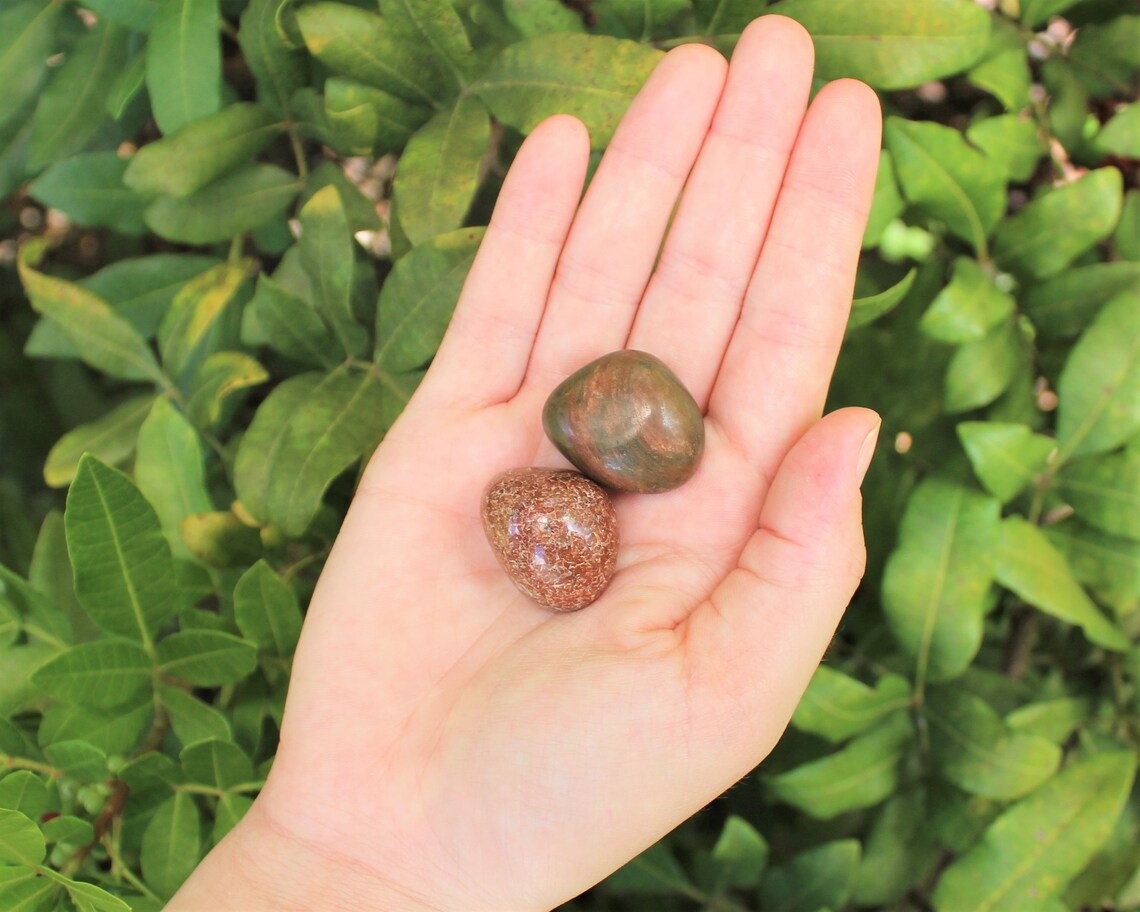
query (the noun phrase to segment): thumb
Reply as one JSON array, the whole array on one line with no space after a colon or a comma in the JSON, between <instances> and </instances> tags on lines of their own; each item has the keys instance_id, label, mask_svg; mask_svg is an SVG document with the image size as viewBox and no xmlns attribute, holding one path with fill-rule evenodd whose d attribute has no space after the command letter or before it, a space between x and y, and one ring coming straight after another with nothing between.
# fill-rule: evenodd
<instances>
[{"instance_id":1,"label":"thumb","mask_svg":"<svg viewBox=\"0 0 1140 912\"><path fill-rule=\"evenodd\" d=\"M689 618L693 699L707 695L711 703L706 717L719 733L736 730L740 741L740 776L773 746L786 725L861 578L865 564L860 486L874 450L880 425L879 415L867 409L849 408L829 414L811 427L786 455L765 499L758 527L742 551L738 566ZM732 710L732 726L717 717L726 711L717 706Z\"/></svg>"}]
</instances>

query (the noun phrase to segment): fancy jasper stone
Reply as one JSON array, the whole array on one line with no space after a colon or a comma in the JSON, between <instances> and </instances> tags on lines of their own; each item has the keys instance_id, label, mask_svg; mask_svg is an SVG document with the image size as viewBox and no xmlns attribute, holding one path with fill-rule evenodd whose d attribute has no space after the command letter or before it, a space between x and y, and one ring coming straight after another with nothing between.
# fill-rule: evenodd
<instances>
[{"instance_id":1,"label":"fancy jasper stone","mask_svg":"<svg viewBox=\"0 0 1140 912\"><path fill-rule=\"evenodd\" d=\"M652 493L666 491L681 485L696 472L704 447L704 422L699 406L674 373L656 356L635 350L622 350L603 356L574 373L553 391L543 409L543 423L546 434L573 465L599 484L621 491Z\"/></svg>"},{"instance_id":2,"label":"fancy jasper stone","mask_svg":"<svg viewBox=\"0 0 1140 912\"><path fill-rule=\"evenodd\" d=\"M576 611L595 601L607 586L615 570L618 547L617 520L607 492L577 472L551 469L529 468L508 471L496 477L487 488L483 501L482 516L485 533L503 568L516 587L542 605L557 611Z\"/></svg>"}]
</instances>

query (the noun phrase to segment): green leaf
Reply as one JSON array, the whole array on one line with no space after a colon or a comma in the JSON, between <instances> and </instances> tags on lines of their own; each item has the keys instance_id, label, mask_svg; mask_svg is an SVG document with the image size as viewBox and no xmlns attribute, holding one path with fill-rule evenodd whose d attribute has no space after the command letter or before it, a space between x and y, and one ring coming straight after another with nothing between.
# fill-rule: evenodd
<instances>
[{"instance_id":1,"label":"green leaf","mask_svg":"<svg viewBox=\"0 0 1140 912\"><path fill-rule=\"evenodd\" d=\"M235 490L246 511L259 522L266 523L268 515L267 502L271 483L275 473L274 466L278 455L286 441L292 420L299 409L323 380L325 375L314 372L292 377L276 386L264 402L260 405L239 445L235 462L234 475Z\"/></svg>"},{"instance_id":2,"label":"green leaf","mask_svg":"<svg viewBox=\"0 0 1140 912\"><path fill-rule=\"evenodd\" d=\"M253 644L234 636L217 631L189 630L170 635L158 643L157 652L160 669L163 673L196 686L209 687L235 682L252 672L256 665L256 649Z\"/></svg>"},{"instance_id":3,"label":"green leaf","mask_svg":"<svg viewBox=\"0 0 1140 912\"><path fill-rule=\"evenodd\" d=\"M1056 618L1081 627L1091 641L1112 650L1126 650L1129 645L1128 640L1107 620L1073 577L1063 556L1037 527L1018 516L1010 516L1002 521L997 550L996 575L998 582L1029 604Z\"/></svg>"},{"instance_id":4,"label":"green leaf","mask_svg":"<svg viewBox=\"0 0 1140 912\"><path fill-rule=\"evenodd\" d=\"M560 0L502 0L501 4L504 17L517 31L524 38L550 33L573 33L585 31L581 13L562 4ZM602 10L594 10L596 16Z\"/></svg>"},{"instance_id":5,"label":"green leaf","mask_svg":"<svg viewBox=\"0 0 1140 912\"><path fill-rule=\"evenodd\" d=\"M933 216L941 220L951 232L971 244L980 254L986 250L986 240L1005 210L1005 177L984 154L970 147L958 131L936 123L908 121L897 117L888 117L885 126L885 141L894 159L903 193L911 202L921 206Z\"/></svg>"},{"instance_id":6,"label":"green leaf","mask_svg":"<svg viewBox=\"0 0 1140 912\"><path fill-rule=\"evenodd\" d=\"M219 797L215 809L215 819L212 834L212 838L215 845L231 830L236 826L252 806L253 800L244 795L227 792Z\"/></svg>"},{"instance_id":7,"label":"green leaf","mask_svg":"<svg viewBox=\"0 0 1140 912\"><path fill-rule=\"evenodd\" d=\"M104 781L107 777L107 756L93 745L81 740L64 740L54 742L44 748L45 759L62 773L65 778L73 779L78 782L91 784Z\"/></svg>"},{"instance_id":8,"label":"green leaf","mask_svg":"<svg viewBox=\"0 0 1140 912\"><path fill-rule=\"evenodd\" d=\"M56 163L30 185L29 193L46 206L61 210L78 224L90 227L107 227L125 234L138 235L145 231L142 214L149 201L123 185L122 178L128 162L113 152L90 152Z\"/></svg>"},{"instance_id":9,"label":"green leaf","mask_svg":"<svg viewBox=\"0 0 1140 912\"><path fill-rule=\"evenodd\" d=\"M1137 69L1140 65L1140 15L1118 15L1105 21L1089 23L1081 27L1069 53L1069 58L1077 64L1073 72L1093 94L1099 96L1126 95L1131 91Z\"/></svg>"},{"instance_id":10,"label":"green leaf","mask_svg":"<svg viewBox=\"0 0 1140 912\"><path fill-rule=\"evenodd\" d=\"M174 298L187 282L222 262L214 257L183 254L157 254L148 256L130 258L114 261L78 284L106 300L146 338L153 337Z\"/></svg>"},{"instance_id":11,"label":"green leaf","mask_svg":"<svg viewBox=\"0 0 1140 912\"><path fill-rule=\"evenodd\" d=\"M163 386L165 379L148 345L129 323L113 311L105 301L74 284L37 272L30 263L36 253L27 244L19 258L19 274L25 290L35 310L52 320L80 353L86 363L111 376L125 379L150 380Z\"/></svg>"},{"instance_id":12,"label":"green leaf","mask_svg":"<svg viewBox=\"0 0 1140 912\"><path fill-rule=\"evenodd\" d=\"M26 770L18 770L0 778L0 808L5 808L21 812L33 820L39 819L50 807L51 801L46 783L33 772Z\"/></svg>"},{"instance_id":13,"label":"green leaf","mask_svg":"<svg viewBox=\"0 0 1140 912\"><path fill-rule=\"evenodd\" d=\"M446 0L381 0L380 9L384 20L398 26L409 42L418 44L436 58L441 70L448 74L447 87L441 95L441 99L466 84L471 74L473 58L471 45L456 9Z\"/></svg>"},{"instance_id":14,"label":"green leaf","mask_svg":"<svg viewBox=\"0 0 1140 912\"><path fill-rule=\"evenodd\" d=\"M301 536L316 514L326 489L339 474L369 452L381 435L382 379L375 370L360 371L344 365L330 374L309 394L292 415L280 446L274 454L266 504L267 519L289 537Z\"/></svg>"},{"instance_id":15,"label":"green leaf","mask_svg":"<svg viewBox=\"0 0 1140 912\"><path fill-rule=\"evenodd\" d=\"M200 561L210 566L219 567L245 566L259 557L263 549L259 530L251 527L229 511L208 511L187 516L181 521L180 532L191 553Z\"/></svg>"},{"instance_id":16,"label":"green leaf","mask_svg":"<svg viewBox=\"0 0 1140 912\"><path fill-rule=\"evenodd\" d=\"M852 890L860 856L860 842L855 839L843 839L826 843L799 853L789 863L770 870L761 887L759 908L767 912L820 912L827 909L838 910L846 906Z\"/></svg>"},{"instance_id":17,"label":"green leaf","mask_svg":"<svg viewBox=\"0 0 1140 912\"><path fill-rule=\"evenodd\" d=\"M43 860L46 850L44 837L35 823L19 811L4 808L0 808L0 860L7 863L33 866L37 865Z\"/></svg>"},{"instance_id":18,"label":"green leaf","mask_svg":"<svg viewBox=\"0 0 1140 912\"><path fill-rule=\"evenodd\" d=\"M199 428L214 428L223 422L233 411L237 404L238 394L270 379L267 370L251 356L235 351L220 351L207 356L195 373L190 385L187 412L192 423Z\"/></svg>"},{"instance_id":19,"label":"green leaf","mask_svg":"<svg viewBox=\"0 0 1140 912\"><path fill-rule=\"evenodd\" d=\"M946 779L968 792L994 799L1007 800L1021 797L1036 788L1056 772L1061 758L1061 750L1048 740L1031 735L1011 732L995 712L985 701L962 690L940 689L928 694L922 711L930 726L931 754Z\"/></svg>"},{"instance_id":20,"label":"green leaf","mask_svg":"<svg viewBox=\"0 0 1140 912\"><path fill-rule=\"evenodd\" d=\"M257 561L239 580L234 589L234 615L239 628L246 639L256 643L262 653L287 659L291 657L299 638L302 620L296 596L291 586L274 572L265 561Z\"/></svg>"},{"instance_id":21,"label":"green leaf","mask_svg":"<svg viewBox=\"0 0 1140 912\"><path fill-rule=\"evenodd\" d=\"M59 879L64 882L68 893L72 900L76 905L79 912L131 912L131 907L125 901L90 883L72 880L59 875Z\"/></svg>"},{"instance_id":22,"label":"green leaf","mask_svg":"<svg viewBox=\"0 0 1140 912\"><path fill-rule=\"evenodd\" d=\"M401 150L411 135L431 117L431 109L419 104L410 102L381 90L349 79L333 78L325 82L324 111L330 128L335 135L336 145L356 154L381 154Z\"/></svg>"},{"instance_id":23,"label":"green leaf","mask_svg":"<svg viewBox=\"0 0 1140 912\"><path fill-rule=\"evenodd\" d=\"M302 263L313 283L318 311L332 326L346 353L362 357L368 346L367 332L356 321L353 311L352 292L354 261L356 247L337 188L329 185L314 194L300 211L301 236L298 247Z\"/></svg>"},{"instance_id":24,"label":"green leaf","mask_svg":"<svg viewBox=\"0 0 1140 912\"><path fill-rule=\"evenodd\" d=\"M248 756L233 742L219 739L208 739L186 746L180 754L180 761L188 780L226 790L249 782L255 778L253 765Z\"/></svg>"},{"instance_id":25,"label":"green leaf","mask_svg":"<svg viewBox=\"0 0 1140 912\"><path fill-rule=\"evenodd\" d=\"M225 176L192 195L180 198L160 198L150 205L144 213L144 219L153 232L168 240L192 244L207 244L228 240L237 235L247 233L283 215L301 187L295 176L273 165L253 163Z\"/></svg>"},{"instance_id":26,"label":"green leaf","mask_svg":"<svg viewBox=\"0 0 1140 912\"><path fill-rule=\"evenodd\" d=\"M718 881L720 885L736 888L752 888L758 885L767 867L769 848L765 839L746 819L732 813L726 820L720 835L712 850L712 857L718 866Z\"/></svg>"},{"instance_id":27,"label":"green leaf","mask_svg":"<svg viewBox=\"0 0 1140 912\"><path fill-rule=\"evenodd\" d=\"M843 748L820 759L807 762L788 771L768 778L765 782L767 790L777 798L818 819L829 819L849 811L872 806L882 801L897 789L899 781L898 764L914 734L906 717L899 715L889 719L879 726L856 738Z\"/></svg>"},{"instance_id":28,"label":"green leaf","mask_svg":"<svg viewBox=\"0 0 1140 912\"><path fill-rule=\"evenodd\" d=\"M1013 181L1028 181L1046 150L1039 135L1036 123L1031 119L1012 114L981 118L966 129L967 140L1000 166Z\"/></svg>"},{"instance_id":29,"label":"green leaf","mask_svg":"<svg viewBox=\"0 0 1140 912\"><path fill-rule=\"evenodd\" d=\"M143 423L139 433L134 471L136 482L140 490L155 510L174 554L185 557L189 554L180 532L180 525L185 516L214 509L206 486L204 454L198 432L167 398L158 398Z\"/></svg>"},{"instance_id":30,"label":"green leaf","mask_svg":"<svg viewBox=\"0 0 1140 912\"><path fill-rule=\"evenodd\" d=\"M1006 716L1005 721L1012 730L1046 739L1058 745L1064 744L1075 729L1081 726L1090 715L1090 703L1086 698L1068 697L1026 704Z\"/></svg>"},{"instance_id":31,"label":"green leaf","mask_svg":"<svg viewBox=\"0 0 1140 912\"><path fill-rule=\"evenodd\" d=\"M1120 257L1135 264L1140 263L1140 190L1133 189L1126 192L1121 217L1113 238L1114 245ZM1133 285L1140 285L1140 279L1133 279Z\"/></svg>"},{"instance_id":32,"label":"green leaf","mask_svg":"<svg viewBox=\"0 0 1140 912\"><path fill-rule=\"evenodd\" d=\"M433 60L381 17L358 7L332 2L318 2L296 8L296 20L309 52L333 71L387 92L406 101L435 107L437 97L447 97L448 76L440 70Z\"/></svg>"},{"instance_id":33,"label":"green leaf","mask_svg":"<svg viewBox=\"0 0 1140 912\"><path fill-rule=\"evenodd\" d=\"M1097 135L1095 142L1097 147L1107 153L1129 158L1140 158L1140 104L1135 102L1121 107L1104 126Z\"/></svg>"},{"instance_id":34,"label":"green leaf","mask_svg":"<svg viewBox=\"0 0 1140 912\"><path fill-rule=\"evenodd\" d=\"M1062 272L1077 256L1110 235L1120 216L1122 201L1122 180L1120 171L1113 167L1106 167L1088 173L1073 182L1043 193L1000 224L995 231L993 249L996 262L1003 270L1044 279Z\"/></svg>"},{"instance_id":35,"label":"green leaf","mask_svg":"<svg viewBox=\"0 0 1140 912\"><path fill-rule=\"evenodd\" d=\"M433 357L443 337L483 234L483 228L466 229L439 236L419 245L396 263L380 292L377 313L375 364L383 379L386 404L385 427L399 414L418 384L423 368Z\"/></svg>"},{"instance_id":36,"label":"green leaf","mask_svg":"<svg viewBox=\"0 0 1140 912\"><path fill-rule=\"evenodd\" d=\"M868 324L896 307L908 294L918 274L916 268L912 268L901 280L879 293L853 299L847 326L848 330Z\"/></svg>"},{"instance_id":37,"label":"green leaf","mask_svg":"<svg viewBox=\"0 0 1140 912\"><path fill-rule=\"evenodd\" d=\"M1031 76L1024 48L1013 48L995 54L973 68L968 75L969 81L996 97L1007 111L1018 112L1030 104L1030 94Z\"/></svg>"},{"instance_id":38,"label":"green leaf","mask_svg":"<svg viewBox=\"0 0 1140 912\"><path fill-rule=\"evenodd\" d=\"M938 861L941 851L928 814L925 788L910 788L895 795L885 804L871 825L869 833L863 845L862 854L854 885L853 900L860 907L884 908L898 902L910 888L926 878L928 870Z\"/></svg>"},{"instance_id":39,"label":"green leaf","mask_svg":"<svg viewBox=\"0 0 1140 912\"><path fill-rule=\"evenodd\" d=\"M603 882L608 892L659 895L672 895L678 892L684 893L695 888L664 840L653 845L618 869Z\"/></svg>"},{"instance_id":40,"label":"green leaf","mask_svg":"<svg viewBox=\"0 0 1140 912\"><path fill-rule=\"evenodd\" d=\"M71 429L59 439L48 454L44 466L44 480L51 487L66 487L73 480L82 454L89 452L104 462L112 465L122 463L134 453L139 430L155 399L153 394L143 394L128 399L95 420Z\"/></svg>"},{"instance_id":41,"label":"green leaf","mask_svg":"<svg viewBox=\"0 0 1140 912\"><path fill-rule=\"evenodd\" d=\"M976 260L961 256L955 260L950 281L924 313L919 326L926 335L947 343L956 344L980 340L992 329L1008 319L1015 309L1014 298L995 286Z\"/></svg>"},{"instance_id":42,"label":"green leaf","mask_svg":"<svg viewBox=\"0 0 1140 912\"><path fill-rule=\"evenodd\" d=\"M511 45L504 49L472 88L498 120L527 134L542 120L555 113L569 113L581 119L587 127L593 148L605 148L620 118L661 57L661 52L641 44L601 35L558 34L537 36Z\"/></svg>"},{"instance_id":43,"label":"green leaf","mask_svg":"<svg viewBox=\"0 0 1140 912\"><path fill-rule=\"evenodd\" d=\"M117 27L96 21L80 39L41 96L36 108L28 151L28 168L35 170L83 149L96 135L106 117L106 101L127 51L129 33Z\"/></svg>"},{"instance_id":44,"label":"green leaf","mask_svg":"<svg viewBox=\"0 0 1140 912\"><path fill-rule=\"evenodd\" d=\"M269 345L278 352L300 362L330 369L343 359L343 347L335 338L325 322L309 303L288 290L263 272L258 278L256 292L247 310L247 314L252 314Z\"/></svg>"},{"instance_id":45,"label":"green leaf","mask_svg":"<svg viewBox=\"0 0 1140 912\"><path fill-rule=\"evenodd\" d=\"M1140 598L1140 551L1134 541L1111 536L1071 520L1048 528L1047 534L1051 542L1064 553L1074 575L1091 589L1101 600L1116 608L1122 616L1131 612Z\"/></svg>"},{"instance_id":46,"label":"green leaf","mask_svg":"<svg viewBox=\"0 0 1140 912\"><path fill-rule=\"evenodd\" d=\"M1044 24L1052 17L1075 5L1080 0L1024 0L1021 4L1021 20L1024 25L1032 27Z\"/></svg>"},{"instance_id":47,"label":"green leaf","mask_svg":"<svg viewBox=\"0 0 1140 912\"><path fill-rule=\"evenodd\" d=\"M951 414L972 410L993 402L1009 387L1019 366L1023 363L1023 353L1016 324L1011 319L991 330L984 338L960 346L951 359L945 381L944 410Z\"/></svg>"},{"instance_id":48,"label":"green leaf","mask_svg":"<svg viewBox=\"0 0 1140 912\"><path fill-rule=\"evenodd\" d=\"M218 347L217 339L227 315L251 271L252 262L243 258L221 264L188 281L174 298L169 309L158 330L158 341L164 367L169 375L184 382L195 371L206 355Z\"/></svg>"},{"instance_id":49,"label":"green leaf","mask_svg":"<svg viewBox=\"0 0 1140 912\"><path fill-rule=\"evenodd\" d=\"M4 46L0 48L0 85L4 86L4 96L0 106L0 128L22 115L28 102L36 95L47 69L47 61L52 52L57 17L63 8L60 4L44 3L39 0L26 0L22 3L8 4L0 11L0 35L5 37Z\"/></svg>"},{"instance_id":50,"label":"green leaf","mask_svg":"<svg viewBox=\"0 0 1140 912\"><path fill-rule=\"evenodd\" d=\"M229 722L225 715L181 688L170 686L164 686L159 688L159 694L162 704L167 711L175 734L184 745L191 744L207 738L216 738L229 741L233 737Z\"/></svg>"},{"instance_id":51,"label":"green leaf","mask_svg":"<svg viewBox=\"0 0 1140 912\"><path fill-rule=\"evenodd\" d=\"M870 212L862 243L863 250L878 246L888 224L896 220L906 208L899 188L893 159L888 149L881 150Z\"/></svg>"},{"instance_id":52,"label":"green leaf","mask_svg":"<svg viewBox=\"0 0 1140 912\"><path fill-rule=\"evenodd\" d=\"M156 631L178 610L172 558L154 510L127 476L87 455L80 462L76 477L68 493L65 517L68 549L74 569L76 595L93 620L102 628L148 645Z\"/></svg>"},{"instance_id":53,"label":"green leaf","mask_svg":"<svg viewBox=\"0 0 1140 912\"><path fill-rule=\"evenodd\" d=\"M143 649L128 640L103 639L70 647L36 669L32 675L32 683L54 699L86 707L106 709L128 703L134 704L153 677L152 660Z\"/></svg>"},{"instance_id":54,"label":"green leaf","mask_svg":"<svg viewBox=\"0 0 1140 912\"><path fill-rule=\"evenodd\" d=\"M178 197L188 196L255 157L282 131L282 126L275 114L255 103L237 102L213 114L197 119L164 138L144 146L131 159L124 176L124 184L140 193Z\"/></svg>"},{"instance_id":55,"label":"green leaf","mask_svg":"<svg viewBox=\"0 0 1140 912\"><path fill-rule=\"evenodd\" d=\"M158 6L148 40L146 54L146 81L154 116L163 134L170 135L194 120L214 113L221 107L221 55L219 31L220 13L218 0L164 0Z\"/></svg>"},{"instance_id":56,"label":"green leaf","mask_svg":"<svg viewBox=\"0 0 1140 912\"><path fill-rule=\"evenodd\" d=\"M939 912L957 912L963 908L980 912L1008 912L1051 907L1046 905L1079 872L1108 837L1129 793L1137 760L1131 753L1104 753L1071 765L1034 793L1002 814L986 831L982 839L945 870L933 894L934 903Z\"/></svg>"},{"instance_id":57,"label":"green leaf","mask_svg":"<svg viewBox=\"0 0 1140 912\"><path fill-rule=\"evenodd\" d=\"M353 232L364 231L379 231L382 227L382 222L377 211L377 203L363 192L346 174L344 169L330 160L324 160L309 173L301 199L302 205L307 202L317 192L327 186L332 185L337 189L350 228Z\"/></svg>"},{"instance_id":58,"label":"green leaf","mask_svg":"<svg viewBox=\"0 0 1140 912\"><path fill-rule=\"evenodd\" d=\"M1129 292L1140 285L1140 262L1104 262L1070 269L1028 289L1020 300L1021 306L1041 334L1052 336L1076 336L1094 320L1101 306L1120 293Z\"/></svg>"},{"instance_id":59,"label":"green leaf","mask_svg":"<svg viewBox=\"0 0 1140 912\"><path fill-rule=\"evenodd\" d=\"M1063 467L1057 476L1055 487L1073 507L1078 517L1092 525L1114 535L1140 540L1140 452L1123 451L1118 453L1076 460Z\"/></svg>"},{"instance_id":60,"label":"green leaf","mask_svg":"<svg viewBox=\"0 0 1140 912\"><path fill-rule=\"evenodd\" d=\"M997 422L962 422L957 425L957 433L976 475L986 489L1003 503L1008 502L1030 484L1045 470L1049 457L1056 449L1056 442L1051 438L1035 433L1026 425Z\"/></svg>"},{"instance_id":61,"label":"green leaf","mask_svg":"<svg viewBox=\"0 0 1140 912\"><path fill-rule=\"evenodd\" d=\"M132 29L138 32L145 32L151 28L160 0L86 0L85 5L98 14L101 18Z\"/></svg>"},{"instance_id":62,"label":"green leaf","mask_svg":"<svg viewBox=\"0 0 1140 912\"><path fill-rule=\"evenodd\" d=\"M874 689L851 677L826 665L820 665L816 670L792 718L792 725L802 731L817 735L835 743L866 730L887 714L910 705L910 692L907 680L897 675L886 675L879 680Z\"/></svg>"},{"instance_id":63,"label":"green leaf","mask_svg":"<svg viewBox=\"0 0 1140 912\"><path fill-rule=\"evenodd\" d=\"M77 740L88 743L109 755L125 755L130 753L148 731L152 722L154 711L153 701L149 699L133 707L123 706L111 714L101 710L90 710L77 706L58 704L49 707L44 713L39 732L41 743L48 744L60 741Z\"/></svg>"},{"instance_id":64,"label":"green leaf","mask_svg":"<svg viewBox=\"0 0 1140 912\"><path fill-rule=\"evenodd\" d=\"M252 0L241 15L238 39L245 61L257 81L259 101L281 115L289 113L289 100L293 93L308 83L308 64L304 54L287 46L282 40L277 30L277 16L288 0Z\"/></svg>"},{"instance_id":65,"label":"green leaf","mask_svg":"<svg viewBox=\"0 0 1140 912\"><path fill-rule=\"evenodd\" d=\"M45 839L49 842L59 842L70 843L74 845L85 845L94 841L93 825L88 821L72 815L62 815L53 818L44 823L42 829Z\"/></svg>"},{"instance_id":66,"label":"green leaf","mask_svg":"<svg viewBox=\"0 0 1140 912\"><path fill-rule=\"evenodd\" d=\"M960 72L975 62L984 51L990 31L990 17L983 9L965 0L927 0L918 7L909 0L784 0L777 11L798 21L811 33L816 50L816 77L824 80L854 76L877 89L910 88Z\"/></svg>"},{"instance_id":67,"label":"green leaf","mask_svg":"<svg viewBox=\"0 0 1140 912\"><path fill-rule=\"evenodd\" d=\"M1062 462L1073 456L1090 455L1111 450L1133 436L1140 428L1140 401L1134 392L1140 387L1140 334L1136 330L1135 295L1124 292L1107 303L1070 352L1058 382L1059 401L1057 423L1057 434Z\"/></svg>"},{"instance_id":68,"label":"green leaf","mask_svg":"<svg viewBox=\"0 0 1140 912\"><path fill-rule=\"evenodd\" d=\"M0 870L0 901L9 912L50 912L57 909L61 888L55 881L39 875L36 869L24 866L14 867L2 866Z\"/></svg>"},{"instance_id":69,"label":"green leaf","mask_svg":"<svg viewBox=\"0 0 1140 912\"><path fill-rule=\"evenodd\" d=\"M177 792L159 806L147 826L142 839L140 860L143 876L148 886L163 898L170 898L198 863L201 850L199 813L190 794Z\"/></svg>"},{"instance_id":70,"label":"green leaf","mask_svg":"<svg viewBox=\"0 0 1140 912\"><path fill-rule=\"evenodd\" d=\"M921 482L911 494L899 528L899 544L887 560L882 587L883 604L890 627L907 654L917 660L918 678L935 682L948 680L960 674L972 661L980 646L987 593L994 577L994 552L998 537L1000 504L994 499L935 477Z\"/></svg>"},{"instance_id":71,"label":"green leaf","mask_svg":"<svg viewBox=\"0 0 1140 912\"><path fill-rule=\"evenodd\" d=\"M481 102L473 96L465 95L459 98L454 107L439 113L412 137L399 161L393 193L402 214L401 226L413 245L460 227L478 188L481 166L490 138L490 120Z\"/></svg>"},{"instance_id":72,"label":"green leaf","mask_svg":"<svg viewBox=\"0 0 1140 912\"><path fill-rule=\"evenodd\" d=\"M105 109L115 121L121 121L131 105L142 90L145 84L146 66L146 56L144 51L133 55L126 66L122 68L113 83L105 102Z\"/></svg>"}]
</instances>

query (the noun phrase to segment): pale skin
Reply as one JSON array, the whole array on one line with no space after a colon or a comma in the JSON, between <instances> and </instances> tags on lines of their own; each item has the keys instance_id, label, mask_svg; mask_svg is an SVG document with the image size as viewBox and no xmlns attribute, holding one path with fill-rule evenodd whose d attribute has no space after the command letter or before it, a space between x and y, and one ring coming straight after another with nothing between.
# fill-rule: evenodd
<instances>
[{"instance_id":1,"label":"pale skin","mask_svg":"<svg viewBox=\"0 0 1140 912\"><path fill-rule=\"evenodd\" d=\"M532 131L510 171L446 338L424 382L369 464L309 608L292 674L279 751L266 787L243 822L206 858L169 905L168 910L323 910L494 912L551 909L593 885L750 772L777 742L860 579L864 565L859 486L874 447L880 420L868 409L848 408L820 417L846 320L878 156L881 114L873 91L853 80L830 83L808 104L813 55L809 36L790 19L768 15L745 30L729 64L709 46L686 45L666 55L624 117L584 198L589 139L580 123L567 115L550 118ZM669 494L616 496L621 542L618 571L604 596L581 612L561 615L542 609L512 588L485 541L480 522L481 491L496 473L519 466L567 466L543 435L539 412L552 387L587 361L623 346L653 352L673 368L706 414L706 453L696 477Z\"/></svg>"}]
</instances>

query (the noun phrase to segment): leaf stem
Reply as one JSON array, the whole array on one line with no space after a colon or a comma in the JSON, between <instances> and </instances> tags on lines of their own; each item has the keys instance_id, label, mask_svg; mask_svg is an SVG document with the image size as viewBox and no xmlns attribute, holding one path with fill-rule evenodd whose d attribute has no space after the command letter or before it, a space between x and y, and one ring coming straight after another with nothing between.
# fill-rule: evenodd
<instances>
[{"instance_id":1,"label":"leaf stem","mask_svg":"<svg viewBox=\"0 0 1140 912\"><path fill-rule=\"evenodd\" d=\"M64 775L62 771L48 764L26 758L12 756L0 753L0 765L9 769L21 769L48 775L54 778L60 778Z\"/></svg>"}]
</instances>

